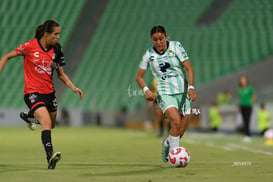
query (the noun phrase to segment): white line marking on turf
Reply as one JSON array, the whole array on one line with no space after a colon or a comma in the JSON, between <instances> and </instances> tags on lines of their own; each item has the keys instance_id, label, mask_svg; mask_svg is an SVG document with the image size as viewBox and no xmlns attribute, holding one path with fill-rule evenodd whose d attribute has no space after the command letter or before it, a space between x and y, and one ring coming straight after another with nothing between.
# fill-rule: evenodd
<instances>
[{"instance_id":1,"label":"white line marking on turf","mask_svg":"<svg viewBox=\"0 0 273 182\"><path fill-rule=\"evenodd\" d=\"M234 148L227 146L222 146L221 148L228 151L233 151L234 149Z\"/></svg>"},{"instance_id":2,"label":"white line marking on turf","mask_svg":"<svg viewBox=\"0 0 273 182\"><path fill-rule=\"evenodd\" d=\"M248 147L235 144L229 143L228 146L239 149L248 151L256 153L260 153L268 155L272 155L273 153L271 152L260 150Z\"/></svg>"},{"instance_id":3,"label":"white line marking on turf","mask_svg":"<svg viewBox=\"0 0 273 182\"><path fill-rule=\"evenodd\" d=\"M221 135L215 134L217 135L205 134L194 133L192 134L188 134L184 141L187 143L195 144L199 144L198 143L206 145L212 147L220 148L227 151L238 150L244 150L250 152L259 153L269 155L273 155L273 152L263 150L259 149L255 149L254 147L248 147L243 145L239 145L232 143L227 143L225 142L221 144L217 143L216 142L216 141L210 139L217 139L226 137L228 135L219 134Z\"/></svg>"},{"instance_id":4,"label":"white line marking on turf","mask_svg":"<svg viewBox=\"0 0 273 182\"><path fill-rule=\"evenodd\" d=\"M193 144L200 143L204 144L208 146L219 148L221 148L225 150L230 151L234 150L234 148L227 146L222 146L215 144L211 142L203 142L197 141L190 139L185 139L185 142L188 143Z\"/></svg>"}]
</instances>

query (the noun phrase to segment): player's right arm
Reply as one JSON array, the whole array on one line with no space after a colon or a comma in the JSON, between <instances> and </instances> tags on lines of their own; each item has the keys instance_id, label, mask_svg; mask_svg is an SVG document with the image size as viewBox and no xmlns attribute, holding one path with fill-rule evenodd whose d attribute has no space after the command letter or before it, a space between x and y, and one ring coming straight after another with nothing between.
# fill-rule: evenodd
<instances>
[{"instance_id":1,"label":"player's right arm","mask_svg":"<svg viewBox=\"0 0 273 182\"><path fill-rule=\"evenodd\" d=\"M17 52L14 50L6 54L1 58L0 63L0 73L1 73L8 60L14 57L18 56Z\"/></svg>"},{"instance_id":2,"label":"player's right arm","mask_svg":"<svg viewBox=\"0 0 273 182\"><path fill-rule=\"evenodd\" d=\"M144 81L143 78L144 75L148 66L149 58L149 51L148 49L142 58L141 63L140 61L139 67L136 78L136 81L141 88L142 88L144 93L147 100L151 101L155 100L155 95L149 90Z\"/></svg>"},{"instance_id":3,"label":"player's right arm","mask_svg":"<svg viewBox=\"0 0 273 182\"><path fill-rule=\"evenodd\" d=\"M143 77L146 71L146 70L139 68L137 73L136 80L136 81L141 88L144 89L145 86L146 88L146 84L144 82ZM144 93L147 100L151 101L155 100L155 96L152 91L150 91L149 89L144 92L146 93Z\"/></svg>"}]
</instances>

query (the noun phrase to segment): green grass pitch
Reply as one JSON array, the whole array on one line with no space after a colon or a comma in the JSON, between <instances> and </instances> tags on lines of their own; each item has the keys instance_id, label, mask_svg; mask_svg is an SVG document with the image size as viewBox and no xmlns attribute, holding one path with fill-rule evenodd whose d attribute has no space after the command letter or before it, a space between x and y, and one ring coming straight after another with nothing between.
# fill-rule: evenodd
<instances>
[{"instance_id":1,"label":"green grass pitch","mask_svg":"<svg viewBox=\"0 0 273 182\"><path fill-rule=\"evenodd\" d=\"M224 182L226 181L231 182L272 181L273 177L273 146L263 146L264 139L260 137L255 137L251 143L244 143L241 141L242 137L238 135L210 134L191 132L189 129L180 144L190 150L191 158L190 164L185 168L173 168L161 161L161 149L160 138L156 137L154 132L135 131L122 129L89 127L83 128L66 128L58 127L52 131L54 151L61 151L63 156L62 160L58 163L55 170L47 170L45 155L41 146L40 131L40 127L35 131L31 131L26 128L0 128L0 182L80 182L84 181L121 182L171 182L180 181Z\"/></svg>"}]
</instances>

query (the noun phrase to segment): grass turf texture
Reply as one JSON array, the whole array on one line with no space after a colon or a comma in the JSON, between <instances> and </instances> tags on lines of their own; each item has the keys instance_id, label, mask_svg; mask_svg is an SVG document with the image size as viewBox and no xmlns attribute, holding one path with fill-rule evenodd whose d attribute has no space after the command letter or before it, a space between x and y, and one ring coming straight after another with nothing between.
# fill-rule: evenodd
<instances>
[{"instance_id":1,"label":"grass turf texture","mask_svg":"<svg viewBox=\"0 0 273 182\"><path fill-rule=\"evenodd\" d=\"M40 140L40 128L33 132L26 128L0 128L0 181L11 182L48 182L63 181L67 182L88 181L102 181L121 182L126 181L130 182L138 181L142 182L189 181L216 182L231 181L235 182L266 181L272 181L273 177L272 169L273 153L273 146L263 146L264 139L260 137L253 138L252 143L242 143L242 136L234 135L210 134L187 132L180 144L189 150L191 155L191 160L189 165L185 168L173 168L161 161L161 139L154 136L154 133L146 133L141 131L137 131L107 128L63 128L59 127L53 130L53 142L55 151L61 151L63 156L62 160L58 163L55 170L48 170L46 164L45 155Z\"/></svg>"}]
</instances>

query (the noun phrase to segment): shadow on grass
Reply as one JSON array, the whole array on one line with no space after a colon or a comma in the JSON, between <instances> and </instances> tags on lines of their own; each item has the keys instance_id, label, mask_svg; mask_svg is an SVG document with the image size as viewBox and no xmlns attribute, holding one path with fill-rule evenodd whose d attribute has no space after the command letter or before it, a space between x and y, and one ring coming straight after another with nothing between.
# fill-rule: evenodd
<instances>
[{"instance_id":1,"label":"shadow on grass","mask_svg":"<svg viewBox=\"0 0 273 182\"><path fill-rule=\"evenodd\" d=\"M46 165L43 169L43 167L37 167L37 165L28 165L30 164L24 165L20 164L20 165L2 164L0 164L0 174L3 173L14 172L18 172L38 170L47 170L47 169Z\"/></svg>"},{"instance_id":2,"label":"shadow on grass","mask_svg":"<svg viewBox=\"0 0 273 182\"><path fill-rule=\"evenodd\" d=\"M92 163L78 164L74 163L72 164L65 164L68 166L72 166L87 169L85 168L90 168L90 172L88 173L83 173L82 176L93 177L97 177L101 176L105 177L118 176L139 175L147 174L151 174L153 173L157 175L165 170L171 169L175 169L166 164L148 164L132 163L128 164L122 163ZM187 174L190 175L194 175L192 174Z\"/></svg>"}]
</instances>

